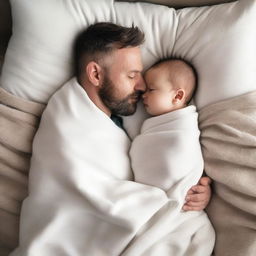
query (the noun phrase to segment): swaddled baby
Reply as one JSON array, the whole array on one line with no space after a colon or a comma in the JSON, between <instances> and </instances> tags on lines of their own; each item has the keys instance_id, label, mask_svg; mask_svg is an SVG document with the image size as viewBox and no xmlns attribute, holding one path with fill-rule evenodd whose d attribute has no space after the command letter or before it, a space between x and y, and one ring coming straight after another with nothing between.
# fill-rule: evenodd
<instances>
[{"instance_id":1,"label":"swaddled baby","mask_svg":"<svg viewBox=\"0 0 256 256\"><path fill-rule=\"evenodd\" d=\"M146 120L143 124L141 129L141 133L134 141L131 150L135 181L159 187L167 191L178 181L189 173L196 161L197 172L194 174L199 176L194 180L195 184L202 174L203 170L203 160L199 141L198 116L195 105L188 105L196 89L197 83L197 78L195 70L188 62L178 59L172 59L159 62L146 71L144 78L147 86L147 89L143 96L143 102L146 110L152 117ZM142 163L141 158L145 158L145 162ZM136 165L142 164L143 168Z\"/></svg>"},{"instance_id":2,"label":"swaddled baby","mask_svg":"<svg viewBox=\"0 0 256 256\"><path fill-rule=\"evenodd\" d=\"M204 256L211 255L215 238L214 232L210 222L205 212L190 213L182 211L182 207L187 190L198 182L203 172L204 167L200 144L199 140L200 132L198 128L198 116L195 105L189 105L197 86L197 76L195 70L191 64L186 61L179 59L169 59L157 63L146 71L144 78L147 85L147 89L143 96L143 102L146 110L152 117L145 120L141 128L141 132L134 140L131 147L130 154L135 181L145 184L158 187L164 190L170 199L171 207L165 209L166 214L165 221L162 229L165 237L159 243L155 241L148 254L145 251L145 255L165 255L175 255ZM153 227L144 227L144 237L148 237L147 233ZM157 231L161 232L160 227Z\"/></svg>"}]
</instances>

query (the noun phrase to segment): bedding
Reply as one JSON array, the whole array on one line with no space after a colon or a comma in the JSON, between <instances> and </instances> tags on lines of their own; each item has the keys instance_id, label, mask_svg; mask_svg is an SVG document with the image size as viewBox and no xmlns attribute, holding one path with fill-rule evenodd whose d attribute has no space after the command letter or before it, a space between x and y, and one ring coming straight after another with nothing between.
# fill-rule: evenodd
<instances>
[{"instance_id":1,"label":"bedding","mask_svg":"<svg viewBox=\"0 0 256 256\"><path fill-rule=\"evenodd\" d=\"M33 143L33 152L31 163L29 185L29 195L24 201L21 214L21 235L20 246L12 255L45 255L50 256L77 255L120 255L139 229L161 208L173 203L161 189L133 182L128 153L130 141L125 132L121 129L104 113L93 104L81 86L77 83L76 79L72 79L57 92L50 100L42 116L41 122Z\"/></svg>"},{"instance_id":2,"label":"bedding","mask_svg":"<svg viewBox=\"0 0 256 256\"><path fill-rule=\"evenodd\" d=\"M256 15L256 4L254 0L241 1L197 8L186 8L178 10L146 3L123 3L106 0L89 1L85 0L66 0L62 1L50 0L36 0L32 1L22 0L11 0L13 23L13 34L9 43L3 67L1 78L1 87L17 101L27 102L42 106L47 103L52 94L73 76L72 61L72 45L75 35L90 24L99 21L110 21L129 26L133 23L145 31L146 41L142 49L143 64L146 69L159 59L170 56L182 57L192 62L198 72L199 78L199 86L195 101L199 110L219 101L238 96L255 90L256 78L256 47ZM7 226L17 230L6 236L6 229L0 230L0 248L2 253L14 248L18 234L17 224L20 207L18 202L15 214L16 218L12 219L13 213L8 210L3 210L6 217L0 218ZM124 125L132 139L139 133L140 126L146 116L141 106L135 115L124 119ZM1 183L2 198L0 208L4 209L2 202L12 200L20 202L26 193L12 193L13 189L7 190L5 186ZM10 172L6 166L3 170L3 177L10 177L11 183L15 184L15 178L11 178ZM222 232L218 236L219 226L217 232L217 248L227 234ZM225 215L226 208L220 207L219 213L209 208L213 212L211 216L221 213ZM32 136L27 131L22 139L31 141ZM8 105L11 109L15 109L10 102L5 103L1 101L1 105ZM27 110L19 109L18 115L24 116L19 112L31 113ZM235 253L232 249L232 256L241 255L238 249ZM32 115L38 123L40 114ZM21 156L27 159L31 153L27 152ZM243 243L247 244L239 234L238 239ZM24 125L19 121L17 131ZM226 247L224 252L228 255L230 247ZM217 255L223 256L221 250L217 249ZM1 153L1 158L5 160L7 156ZM221 172L221 163L216 170ZM255 218L255 213L250 213L251 218ZM233 208L234 212L239 212L238 208ZM239 180L239 174L233 178ZM250 230L255 235L255 228ZM215 155L214 150L209 153ZM6 135L2 134L4 141ZM23 171L28 173L28 168ZM20 140L19 136L15 139Z\"/></svg>"},{"instance_id":3,"label":"bedding","mask_svg":"<svg viewBox=\"0 0 256 256\"><path fill-rule=\"evenodd\" d=\"M146 184L158 187L168 192L178 181L187 180L176 188L180 191L176 195L178 201L182 200L180 205L180 209L184 202L185 195L189 188L196 184L203 173L203 160L199 140L200 134L197 121L198 115L195 106L192 105L187 107L158 116L148 118L143 123L140 134L133 140L130 151L131 161L135 181ZM171 189L170 193L175 192ZM177 171L177 166L180 169Z\"/></svg>"},{"instance_id":4,"label":"bedding","mask_svg":"<svg viewBox=\"0 0 256 256\"><path fill-rule=\"evenodd\" d=\"M256 251L256 206L255 202L256 194L256 170L255 154L256 140L256 91L219 102L205 107L199 113L199 117L201 133L201 140L205 164L205 171L214 181L214 191L208 211L209 216L217 233L217 240L215 248L215 254L223 256L234 255L255 255Z\"/></svg>"},{"instance_id":5,"label":"bedding","mask_svg":"<svg viewBox=\"0 0 256 256\"><path fill-rule=\"evenodd\" d=\"M191 106L158 116L149 118L143 123L140 134L133 140L130 151L131 161L135 181L140 183L158 187L164 190L167 194L176 204L173 209L166 209L165 218L165 222L159 217L156 222L151 221L149 228L145 227L142 234L138 234L128 249L131 255L154 255L197 256L201 255L204 256L212 254L215 238L214 231L210 222L206 215L203 211L191 213L182 211L182 208L187 191L194 185L196 185L202 175L204 164L199 141L198 116L195 106Z\"/></svg>"},{"instance_id":6,"label":"bedding","mask_svg":"<svg viewBox=\"0 0 256 256\"><path fill-rule=\"evenodd\" d=\"M200 84L196 99L199 108L206 105L229 97L233 97L254 90L255 85L254 81L256 65L255 52L255 0L239 1L218 5L195 8L186 8L178 10L164 6L140 3L114 2L110 0L99 0L95 1L73 0L67 1L37 0L27 4L26 0L17 1L11 0L13 20L13 34L8 47L1 77L1 84L4 89L19 97L42 103L46 103L51 95L61 86L73 76L72 61L72 43L77 33L92 23L99 21L111 21L129 27L133 22L145 32L146 39L143 49L143 62L145 69L160 59L175 55L191 61L197 70L200 78ZM245 69L243 63L249 63Z\"/></svg>"},{"instance_id":7,"label":"bedding","mask_svg":"<svg viewBox=\"0 0 256 256\"><path fill-rule=\"evenodd\" d=\"M44 108L44 104L33 103L10 94L2 88L0 88L0 172L0 217L1 221L0 230L1 237L0 250L0 255L7 255L17 246L18 242L19 219L21 203L28 193L27 190L27 182L28 172L32 147L32 141L38 126L41 114Z\"/></svg>"}]
</instances>

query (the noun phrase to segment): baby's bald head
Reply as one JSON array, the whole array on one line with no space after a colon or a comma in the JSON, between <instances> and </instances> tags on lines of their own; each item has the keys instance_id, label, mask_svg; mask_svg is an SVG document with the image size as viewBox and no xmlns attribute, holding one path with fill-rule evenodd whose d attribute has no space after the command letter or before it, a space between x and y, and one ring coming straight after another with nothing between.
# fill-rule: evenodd
<instances>
[{"instance_id":1,"label":"baby's bald head","mask_svg":"<svg viewBox=\"0 0 256 256\"><path fill-rule=\"evenodd\" d=\"M188 104L192 98L196 89L197 85L197 74L194 68L191 64L186 61L182 59L166 59L168 60L164 60L157 63L153 66L150 68L157 69L158 69L161 74L162 75L166 77L173 89L183 89L185 92L185 103Z\"/></svg>"}]
</instances>

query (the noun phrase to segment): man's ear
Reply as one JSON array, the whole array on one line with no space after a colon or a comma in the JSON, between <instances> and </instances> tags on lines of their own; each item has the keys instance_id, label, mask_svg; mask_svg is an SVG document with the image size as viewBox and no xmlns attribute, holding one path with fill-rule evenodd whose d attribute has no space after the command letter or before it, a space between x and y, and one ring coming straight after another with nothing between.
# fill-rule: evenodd
<instances>
[{"instance_id":1,"label":"man's ear","mask_svg":"<svg viewBox=\"0 0 256 256\"><path fill-rule=\"evenodd\" d=\"M176 93L176 94L174 98L175 102L177 102L182 101L185 97L185 93L184 89L181 89L181 88L177 90Z\"/></svg>"},{"instance_id":2,"label":"man's ear","mask_svg":"<svg viewBox=\"0 0 256 256\"><path fill-rule=\"evenodd\" d=\"M88 63L86 67L86 71L88 79L94 86L100 86L102 82L103 75L103 71L101 66L97 63L93 61L92 61Z\"/></svg>"}]
</instances>

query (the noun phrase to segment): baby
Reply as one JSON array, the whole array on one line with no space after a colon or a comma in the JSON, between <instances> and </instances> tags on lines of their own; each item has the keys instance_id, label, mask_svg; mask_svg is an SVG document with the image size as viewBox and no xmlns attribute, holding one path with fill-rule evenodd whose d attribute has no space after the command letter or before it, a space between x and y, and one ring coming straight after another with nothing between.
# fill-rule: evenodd
<instances>
[{"instance_id":1,"label":"baby","mask_svg":"<svg viewBox=\"0 0 256 256\"><path fill-rule=\"evenodd\" d=\"M188 105L197 87L197 77L195 69L186 61L178 59L171 59L158 62L146 71L144 78L147 86L147 89L143 96L143 102L146 110L152 117L144 121L141 130L141 134L134 139L131 149L131 157L135 180L142 183L155 186L167 191L182 178L186 179L187 175L192 174L194 185L197 183L203 172L203 160L199 141L198 116L195 105ZM140 157L147 158L145 163L138 167L142 161L140 161Z\"/></svg>"},{"instance_id":2,"label":"baby","mask_svg":"<svg viewBox=\"0 0 256 256\"><path fill-rule=\"evenodd\" d=\"M143 101L146 110L152 117L145 120L142 126L140 134L133 140L130 152L131 160L135 181L160 188L165 191L170 200L169 209L166 205L166 218L162 227L155 227L160 233L165 229L166 243L155 244L154 250L161 253L156 255L165 255L162 250L166 250L169 255L175 255L204 256L211 255L213 249L215 238L214 230L205 212L184 212L182 209L187 190L198 182L203 172L204 166L199 139L200 133L198 126L198 116L195 105L189 105L197 86L197 76L194 68L186 61L179 59L169 59L157 63L146 71L144 78L147 85L147 89L143 96ZM144 227L145 237L149 236L151 228Z\"/></svg>"}]
</instances>

